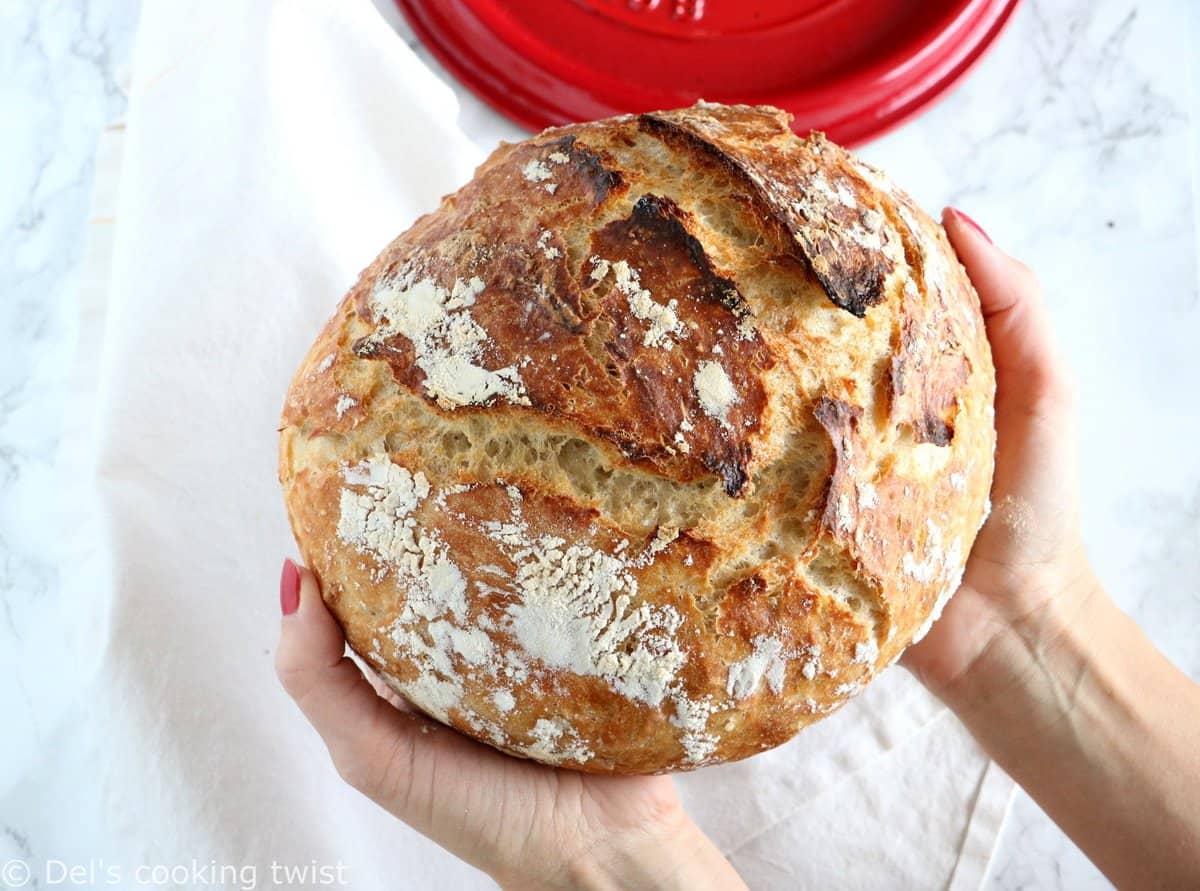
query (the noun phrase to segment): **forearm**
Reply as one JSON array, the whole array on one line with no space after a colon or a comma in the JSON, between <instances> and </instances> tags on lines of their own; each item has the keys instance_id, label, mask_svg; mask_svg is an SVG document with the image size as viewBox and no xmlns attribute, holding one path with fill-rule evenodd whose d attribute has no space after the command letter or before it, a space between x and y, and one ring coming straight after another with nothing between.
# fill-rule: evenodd
<instances>
[{"instance_id":1,"label":"forearm","mask_svg":"<svg viewBox=\"0 0 1200 891\"><path fill-rule=\"evenodd\" d=\"M581 864L575 878L580 880L577 887L607 891L630 889L671 889L679 891L700 891L705 888L714 891L743 891L746 887L729 862L703 833L691 822L668 840L643 839L634 844L598 851Z\"/></svg>"},{"instance_id":2,"label":"forearm","mask_svg":"<svg viewBox=\"0 0 1200 891\"><path fill-rule=\"evenodd\" d=\"M585 889L589 891L641 891L647 889L666 891L745 891L746 886L728 861L695 824L686 818L676 825L656 825L625 837L603 840L577 853L561 874L531 885L528 873L512 879L497 878L502 887L527 891L535 885L543 889Z\"/></svg>"},{"instance_id":3,"label":"forearm","mask_svg":"<svg viewBox=\"0 0 1200 891\"><path fill-rule=\"evenodd\" d=\"M1125 887L1197 887L1200 882L1200 689L1162 656L1137 627L1096 585L1087 597L1078 598L1074 614L1043 613L997 635L969 672L939 692L993 757L1012 775L1117 886Z\"/></svg>"}]
</instances>

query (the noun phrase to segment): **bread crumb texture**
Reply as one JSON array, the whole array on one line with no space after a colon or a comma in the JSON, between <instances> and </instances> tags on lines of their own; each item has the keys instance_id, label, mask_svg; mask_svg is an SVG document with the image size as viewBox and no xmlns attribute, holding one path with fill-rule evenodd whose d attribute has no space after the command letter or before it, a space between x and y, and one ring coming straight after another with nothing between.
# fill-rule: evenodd
<instances>
[{"instance_id":1,"label":"bread crumb texture","mask_svg":"<svg viewBox=\"0 0 1200 891\"><path fill-rule=\"evenodd\" d=\"M992 477L994 376L976 295L939 227L882 174L817 135L797 137L784 113L770 108L703 104L687 109L567 126L497 150L464 187L398 237L362 275L325 327L292 382L283 414L279 471L293 531L353 649L397 692L438 721L514 755L595 773L654 773L734 760L779 745L853 696L927 629L955 589L985 510Z\"/></svg>"}]
</instances>

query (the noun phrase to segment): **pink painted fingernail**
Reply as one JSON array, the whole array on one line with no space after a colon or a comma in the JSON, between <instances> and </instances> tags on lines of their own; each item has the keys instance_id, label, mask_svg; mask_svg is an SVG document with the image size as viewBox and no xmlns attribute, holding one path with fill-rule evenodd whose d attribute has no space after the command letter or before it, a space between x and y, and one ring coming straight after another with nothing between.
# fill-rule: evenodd
<instances>
[{"instance_id":1,"label":"pink painted fingernail","mask_svg":"<svg viewBox=\"0 0 1200 891\"><path fill-rule=\"evenodd\" d=\"M962 211L955 208L951 208L951 212L972 228L990 244L993 244L992 240L985 230L973 219L968 215Z\"/></svg>"},{"instance_id":2,"label":"pink painted fingernail","mask_svg":"<svg viewBox=\"0 0 1200 891\"><path fill-rule=\"evenodd\" d=\"M280 602L282 614L287 617L296 612L299 606L300 594L300 577L298 567L290 558L286 558L283 565L280 582Z\"/></svg>"}]
</instances>

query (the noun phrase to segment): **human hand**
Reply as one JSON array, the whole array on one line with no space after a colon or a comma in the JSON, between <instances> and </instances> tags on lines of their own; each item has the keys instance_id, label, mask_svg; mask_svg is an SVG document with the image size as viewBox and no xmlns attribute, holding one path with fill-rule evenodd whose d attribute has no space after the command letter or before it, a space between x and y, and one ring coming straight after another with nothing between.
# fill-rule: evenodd
<instances>
[{"instance_id":1,"label":"human hand","mask_svg":"<svg viewBox=\"0 0 1200 891\"><path fill-rule=\"evenodd\" d=\"M968 218L952 210L943 215L946 230L979 293L997 373L996 422L998 441L991 516L976 540L960 588L926 638L905 654L904 663L956 713L984 748L1044 809L1119 888L1198 888L1200 865L1200 687L1170 663L1104 592L1084 556L1079 526L1073 390L1054 347L1047 315L1036 281L1027 268L1001 253Z\"/></svg>"},{"instance_id":2,"label":"human hand","mask_svg":"<svg viewBox=\"0 0 1200 891\"><path fill-rule=\"evenodd\" d=\"M991 516L981 530L968 561L961 586L925 639L905 653L903 662L934 692L952 703L970 688L971 698L984 699L974 682L986 675L993 687L1005 684L1026 669L1027 657L1043 651L1082 612L1097 586L1083 551L1079 524L1074 389L1056 349L1040 287L1031 270L1001 252L971 219L949 208L942 215L946 232L979 293L997 376L995 420L998 439Z\"/></svg>"},{"instance_id":3,"label":"human hand","mask_svg":"<svg viewBox=\"0 0 1200 891\"><path fill-rule=\"evenodd\" d=\"M525 889L570 887L599 888L744 888L731 866L686 815L669 777L604 777L551 768L501 754L419 714L397 696L374 686L346 654L343 633L323 602L317 580L310 571L286 561L281 581L282 628L275 664L280 681L325 742L342 779L410 826L491 876L502 886Z\"/></svg>"}]
</instances>

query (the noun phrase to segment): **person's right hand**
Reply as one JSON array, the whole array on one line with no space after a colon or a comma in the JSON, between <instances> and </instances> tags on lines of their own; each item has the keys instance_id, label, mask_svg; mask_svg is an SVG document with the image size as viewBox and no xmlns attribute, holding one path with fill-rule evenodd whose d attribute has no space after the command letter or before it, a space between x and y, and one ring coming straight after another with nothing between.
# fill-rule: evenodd
<instances>
[{"instance_id":1,"label":"person's right hand","mask_svg":"<svg viewBox=\"0 0 1200 891\"><path fill-rule=\"evenodd\" d=\"M985 661L1014 664L1014 651L1041 651L1082 611L1096 584L1082 548L1078 512L1074 388L1056 350L1048 316L1035 275L1024 265L1002 253L971 219L949 208L943 214L944 227L979 294L997 376L995 419L998 440L991 516L981 530L967 564L962 585L926 638L907 652L903 661L932 691L945 698L968 680Z\"/></svg>"}]
</instances>

